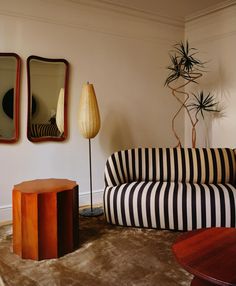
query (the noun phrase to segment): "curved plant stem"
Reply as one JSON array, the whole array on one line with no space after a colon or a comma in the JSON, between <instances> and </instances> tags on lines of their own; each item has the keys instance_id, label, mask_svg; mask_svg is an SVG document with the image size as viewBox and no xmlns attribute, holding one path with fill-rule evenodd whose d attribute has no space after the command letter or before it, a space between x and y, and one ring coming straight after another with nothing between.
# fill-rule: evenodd
<instances>
[{"instance_id":1,"label":"curved plant stem","mask_svg":"<svg viewBox=\"0 0 236 286\"><path fill-rule=\"evenodd\" d=\"M195 115L195 120L193 124L192 125L192 147L195 148L196 148L196 126L199 121L198 117L196 116L198 116L198 112L196 112Z\"/></svg>"},{"instance_id":2,"label":"curved plant stem","mask_svg":"<svg viewBox=\"0 0 236 286\"><path fill-rule=\"evenodd\" d=\"M175 88L170 86L170 84L166 85L172 90L172 94L178 101L181 104L180 107L174 115L172 119L172 130L178 142L176 147L182 147L180 138L177 133L175 129L175 121L177 117L183 108L186 110L188 116L192 126L192 147L195 148L196 146L196 129L195 127L198 121L197 114L196 114L195 118L195 122L193 119L190 113L190 111L186 103L188 103L187 102L189 98L189 93L186 92L182 90L182 89L186 87L189 83L196 82L196 80L202 76L202 73L196 73L193 72L188 75L190 75L190 79L188 81L181 85ZM185 94L185 98L183 100L180 96Z\"/></svg>"}]
</instances>

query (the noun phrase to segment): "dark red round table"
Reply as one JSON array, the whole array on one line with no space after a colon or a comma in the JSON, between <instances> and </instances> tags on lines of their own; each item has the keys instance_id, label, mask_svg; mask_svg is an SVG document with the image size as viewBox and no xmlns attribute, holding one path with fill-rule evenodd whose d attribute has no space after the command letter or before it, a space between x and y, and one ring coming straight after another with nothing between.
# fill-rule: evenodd
<instances>
[{"instance_id":1,"label":"dark red round table","mask_svg":"<svg viewBox=\"0 0 236 286\"><path fill-rule=\"evenodd\" d=\"M229 286L236 285L236 228L211 228L207 229L204 229L187 232L179 237L172 247L173 252L177 260L182 266L182 267L195 276L191 284L193 286L227 285Z\"/></svg>"}]
</instances>

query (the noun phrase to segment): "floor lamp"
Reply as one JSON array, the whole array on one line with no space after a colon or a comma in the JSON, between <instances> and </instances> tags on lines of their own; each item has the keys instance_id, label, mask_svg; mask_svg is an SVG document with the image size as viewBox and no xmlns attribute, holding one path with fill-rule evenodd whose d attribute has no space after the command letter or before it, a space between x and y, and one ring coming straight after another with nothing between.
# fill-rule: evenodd
<instances>
[{"instance_id":1,"label":"floor lamp","mask_svg":"<svg viewBox=\"0 0 236 286\"><path fill-rule=\"evenodd\" d=\"M100 127L100 117L99 110L95 93L93 85L88 82L82 86L82 93L79 101L78 120L79 129L82 136L89 140L89 161L90 183L90 208L86 208L80 211L80 215L89 217L102 215L104 210L100 207L93 207L92 184L92 175L91 152L91 139L95 137L99 131Z\"/></svg>"}]
</instances>

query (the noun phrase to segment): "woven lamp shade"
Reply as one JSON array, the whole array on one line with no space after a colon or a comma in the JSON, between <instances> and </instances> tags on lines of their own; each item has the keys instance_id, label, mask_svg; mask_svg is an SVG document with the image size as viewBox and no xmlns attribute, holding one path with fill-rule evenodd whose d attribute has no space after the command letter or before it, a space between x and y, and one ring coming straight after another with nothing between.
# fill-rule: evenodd
<instances>
[{"instance_id":1,"label":"woven lamp shade","mask_svg":"<svg viewBox=\"0 0 236 286\"><path fill-rule=\"evenodd\" d=\"M93 138L96 136L99 131L100 127L100 117L99 110L95 93L94 88L92 84L87 83L83 85L82 89L82 93L79 101L78 120L79 129L82 136L88 139Z\"/></svg>"}]
</instances>

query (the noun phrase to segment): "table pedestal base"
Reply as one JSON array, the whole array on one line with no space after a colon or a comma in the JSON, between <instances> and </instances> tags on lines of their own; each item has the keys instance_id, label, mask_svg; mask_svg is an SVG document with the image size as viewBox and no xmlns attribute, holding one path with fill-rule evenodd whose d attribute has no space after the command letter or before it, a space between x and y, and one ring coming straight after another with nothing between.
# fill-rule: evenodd
<instances>
[{"instance_id":1,"label":"table pedestal base","mask_svg":"<svg viewBox=\"0 0 236 286\"><path fill-rule=\"evenodd\" d=\"M191 283L191 286L208 286L217 285L210 282L200 279L196 277L194 277Z\"/></svg>"}]
</instances>

